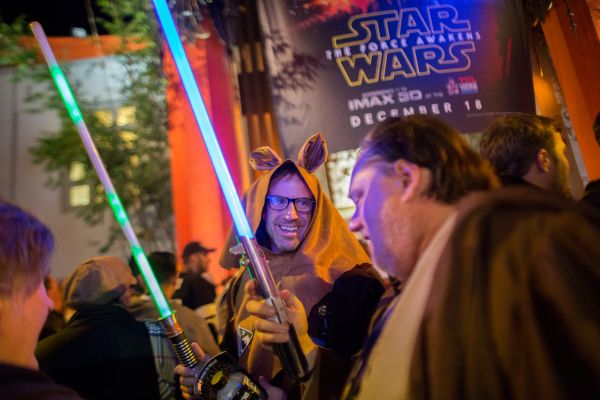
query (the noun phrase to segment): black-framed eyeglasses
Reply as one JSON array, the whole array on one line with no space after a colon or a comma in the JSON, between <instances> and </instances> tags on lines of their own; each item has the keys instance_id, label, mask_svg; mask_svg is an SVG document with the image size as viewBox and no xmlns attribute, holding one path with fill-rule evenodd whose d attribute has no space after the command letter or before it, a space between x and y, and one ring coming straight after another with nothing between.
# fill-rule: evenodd
<instances>
[{"instance_id":1,"label":"black-framed eyeglasses","mask_svg":"<svg viewBox=\"0 0 600 400\"><path fill-rule=\"evenodd\" d=\"M288 198L283 196L275 195L270 195L266 197L269 207L274 210L279 211L285 210L288 206L290 202L293 202L297 212L310 212L314 209L315 201L309 198Z\"/></svg>"}]
</instances>

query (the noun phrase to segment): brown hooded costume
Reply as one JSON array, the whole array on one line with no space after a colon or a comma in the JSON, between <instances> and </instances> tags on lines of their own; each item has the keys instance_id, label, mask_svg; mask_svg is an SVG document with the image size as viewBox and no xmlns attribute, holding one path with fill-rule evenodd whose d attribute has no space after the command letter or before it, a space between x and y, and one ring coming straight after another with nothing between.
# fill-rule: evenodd
<instances>
[{"instance_id":1,"label":"brown hooded costume","mask_svg":"<svg viewBox=\"0 0 600 400\"><path fill-rule=\"evenodd\" d=\"M251 186L244 197L245 209L250 224L267 258L274 279L279 287L291 290L303 303L309 319L309 334L316 344L332 349L343 359L347 360L359 350L366 336L371 316L383 291L381 281L370 265L370 260L329 198L323 191L317 178L312 174L327 158L327 149L321 134L316 134L309 139L300 151L298 164L290 160L283 161L268 147L260 148L251 154L251 164L255 170L266 171ZM316 204L309 227L303 240L294 252L275 254L268 249L270 241L261 220L266 197L272 177L283 166L294 169L307 185L314 197ZM255 327L245 311L244 287L250 276L245 269L240 271L223 297L221 321L227 324L222 346L233 355L240 357L240 363L249 370L253 370L252 366L246 365L243 343L240 339L241 328L251 331ZM225 250L221 257L221 265L226 268L238 268L238 257ZM233 247L237 243L231 231L226 249Z\"/></svg>"},{"instance_id":2,"label":"brown hooded costume","mask_svg":"<svg viewBox=\"0 0 600 400\"><path fill-rule=\"evenodd\" d=\"M549 194L527 189L506 189L484 196L474 196L464 201L462 215L439 265L418 340L412 357L410 399L598 399L600 391L600 214Z\"/></svg>"}]
</instances>

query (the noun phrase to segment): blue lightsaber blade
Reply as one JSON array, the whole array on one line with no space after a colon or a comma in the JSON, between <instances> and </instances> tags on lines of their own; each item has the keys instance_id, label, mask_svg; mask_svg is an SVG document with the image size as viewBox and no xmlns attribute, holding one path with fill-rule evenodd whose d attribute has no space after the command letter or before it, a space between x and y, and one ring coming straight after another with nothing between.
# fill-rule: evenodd
<instances>
[{"instance_id":1,"label":"blue lightsaber blade","mask_svg":"<svg viewBox=\"0 0 600 400\"><path fill-rule=\"evenodd\" d=\"M226 162L220 147L206 108L195 80L192 70L165 0L155 0L154 4L167 41L178 70L197 123L199 127L216 174L229 209L238 235L253 238L254 236L242 207Z\"/></svg>"},{"instance_id":2,"label":"blue lightsaber blade","mask_svg":"<svg viewBox=\"0 0 600 400\"><path fill-rule=\"evenodd\" d=\"M274 306L277 312L277 321L281 323L289 323L285 304L279 295L264 254L257 245L254 235L243 209L230 174L207 111L179 36L169 9L166 0L153 0L154 5L161 25L181 79L196 121L199 128L232 217L239 238L249 259L252 275L256 278L261 295ZM289 376L295 379L305 379L309 373L306 358L302 352L295 330L290 325L290 342L275 346L284 369Z\"/></svg>"}]
</instances>

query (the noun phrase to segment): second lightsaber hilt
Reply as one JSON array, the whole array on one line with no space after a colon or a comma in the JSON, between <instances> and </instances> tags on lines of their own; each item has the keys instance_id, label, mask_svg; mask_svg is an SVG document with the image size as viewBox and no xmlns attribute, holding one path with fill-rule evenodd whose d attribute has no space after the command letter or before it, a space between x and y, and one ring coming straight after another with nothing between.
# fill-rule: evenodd
<instances>
[{"instance_id":1,"label":"second lightsaber hilt","mask_svg":"<svg viewBox=\"0 0 600 400\"><path fill-rule=\"evenodd\" d=\"M159 319L159 323L163 326L172 344L174 350L180 363L191 369L195 368L200 365L200 361L194 353L188 340L187 339L183 330L176 319L174 312L171 315L165 318Z\"/></svg>"},{"instance_id":2,"label":"second lightsaber hilt","mask_svg":"<svg viewBox=\"0 0 600 400\"><path fill-rule=\"evenodd\" d=\"M306 357L303 352L296 332L294 326L290 323L284 300L280 296L263 251L258 246L255 239L252 239L242 236L240 240L244 248L246 256L249 261L249 266L251 274L257 282L259 294L267 301L274 306L276 313L276 322L289 325L289 332L290 338L289 342L273 345L280 359L283 368L285 372L290 378L298 380L303 380L307 379L310 373Z\"/></svg>"}]
</instances>

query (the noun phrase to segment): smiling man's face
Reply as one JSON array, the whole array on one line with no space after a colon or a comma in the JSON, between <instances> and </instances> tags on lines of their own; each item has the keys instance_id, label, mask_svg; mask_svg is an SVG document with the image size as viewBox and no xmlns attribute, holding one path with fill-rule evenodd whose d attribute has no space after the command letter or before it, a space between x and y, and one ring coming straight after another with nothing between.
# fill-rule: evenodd
<instances>
[{"instance_id":1,"label":"smiling man's face","mask_svg":"<svg viewBox=\"0 0 600 400\"><path fill-rule=\"evenodd\" d=\"M280 211L271 208L266 199L262 217L269 237L271 242L271 250L275 253L291 252L296 250L302 242L305 237L311 221L313 211L305 212L299 212L296 208L293 202L290 201L286 208ZM302 198L315 200L310 190L301 178L295 173L285 176L271 183L268 192L268 196L280 196L293 199Z\"/></svg>"}]
</instances>

